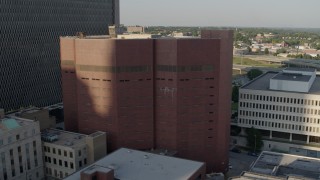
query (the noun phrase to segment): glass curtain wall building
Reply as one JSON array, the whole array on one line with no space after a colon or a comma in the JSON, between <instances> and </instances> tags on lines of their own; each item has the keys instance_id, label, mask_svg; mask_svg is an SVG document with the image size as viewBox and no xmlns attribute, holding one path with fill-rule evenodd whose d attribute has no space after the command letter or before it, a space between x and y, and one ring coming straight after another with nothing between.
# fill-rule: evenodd
<instances>
[{"instance_id":1,"label":"glass curtain wall building","mask_svg":"<svg viewBox=\"0 0 320 180\"><path fill-rule=\"evenodd\" d=\"M34 106L45 106L57 103L62 101L60 68L59 59L59 37L73 35L79 31L85 32L90 35L101 34L107 34L108 30L108 25L119 23L119 0L30 0L26 1L16 0L1 0L0 32L0 106L7 111L18 109L21 107Z\"/></svg>"}]
</instances>

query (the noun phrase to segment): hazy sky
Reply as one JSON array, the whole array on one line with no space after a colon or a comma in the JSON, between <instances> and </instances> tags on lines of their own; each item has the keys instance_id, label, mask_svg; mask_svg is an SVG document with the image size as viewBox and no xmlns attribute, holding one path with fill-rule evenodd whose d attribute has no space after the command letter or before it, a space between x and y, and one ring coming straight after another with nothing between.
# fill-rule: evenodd
<instances>
[{"instance_id":1,"label":"hazy sky","mask_svg":"<svg viewBox=\"0 0 320 180\"><path fill-rule=\"evenodd\" d=\"M176 26L239 26L262 27L300 27L309 28L311 27L320 28L320 0L120 0L120 12L121 24L130 25L153 25Z\"/></svg>"}]
</instances>

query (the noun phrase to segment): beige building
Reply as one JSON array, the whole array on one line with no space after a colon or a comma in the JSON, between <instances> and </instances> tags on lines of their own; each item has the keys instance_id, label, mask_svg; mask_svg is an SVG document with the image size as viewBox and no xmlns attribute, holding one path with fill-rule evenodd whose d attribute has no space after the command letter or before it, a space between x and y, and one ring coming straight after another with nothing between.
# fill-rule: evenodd
<instances>
[{"instance_id":1,"label":"beige building","mask_svg":"<svg viewBox=\"0 0 320 180\"><path fill-rule=\"evenodd\" d=\"M162 37L160 36L162 35L148 34L120 34L116 36L118 37L116 38L121 39L154 39Z\"/></svg>"},{"instance_id":2,"label":"beige building","mask_svg":"<svg viewBox=\"0 0 320 180\"><path fill-rule=\"evenodd\" d=\"M79 134L70 132L53 129L49 129L42 132L43 148L45 167L45 173L48 178L55 178L60 179L64 178L69 175L105 156L106 154L106 133L102 132L97 132L90 135Z\"/></svg>"},{"instance_id":3,"label":"beige building","mask_svg":"<svg viewBox=\"0 0 320 180\"><path fill-rule=\"evenodd\" d=\"M130 33L144 33L145 31L144 27L140 26L127 26L127 32Z\"/></svg>"},{"instance_id":4,"label":"beige building","mask_svg":"<svg viewBox=\"0 0 320 180\"><path fill-rule=\"evenodd\" d=\"M0 110L0 180L26 180L24 179L32 180L39 180L44 178L43 165L42 150L40 132L39 122L32 120L18 118L4 117L4 111Z\"/></svg>"},{"instance_id":5,"label":"beige building","mask_svg":"<svg viewBox=\"0 0 320 180\"><path fill-rule=\"evenodd\" d=\"M259 77L240 88L239 97L239 110L238 125L244 129L253 127L261 131L264 141L264 150L279 150L305 156L316 157L320 157L320 105L320 77L316 75L315 69L288 68L279 73L273 72L269 72ZM246 142L238 138L238 144L245 145Z\"/></svg>"},{"instance_id":6,"label":"beige building","mask_svg":"<svg viewBox=\"0 0 320 180\"><path fill-rule=\"evenodd\" d=\"M25 109L15 113L9 116L15 115L13 116L18 117L39 121L40 125L40 129L41 131L49 128L54 128L56 125L56 118L49 115L49 110L47 109L35 108L37 107L33 107L31 108Z\"/></svg>"}]
</instances>

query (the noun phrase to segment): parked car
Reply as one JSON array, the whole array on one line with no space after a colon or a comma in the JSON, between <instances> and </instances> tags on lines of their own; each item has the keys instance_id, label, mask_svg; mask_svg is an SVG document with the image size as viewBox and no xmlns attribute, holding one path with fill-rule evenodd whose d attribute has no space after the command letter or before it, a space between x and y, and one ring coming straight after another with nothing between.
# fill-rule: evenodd
<instances>
[{"instance_id":1,"label":"parked car","mask_svg":"<svg viewBox=\"0 0 320 180\"><path fill-rule=\"evenodd\" d=\"M237 153L241 153L241 150L237 148L233 148L232 150L231 148L231 151Z\"/></svg>"},{"instance_id":2,"label":"parked car","mask_svg":"<svg viewBox=\"0 0 320 180\"><path fill-rule=\"evenodd\" d=\"M257 153L253 152L248 152L247 154L251 156L258 157L259 155Z\"/></svg>"}]
</instances>

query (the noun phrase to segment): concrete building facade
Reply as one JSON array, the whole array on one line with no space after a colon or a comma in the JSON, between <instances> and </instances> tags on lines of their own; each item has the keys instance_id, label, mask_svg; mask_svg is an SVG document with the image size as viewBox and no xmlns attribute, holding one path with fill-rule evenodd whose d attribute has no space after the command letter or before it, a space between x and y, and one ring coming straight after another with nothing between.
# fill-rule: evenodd
<instances>
[{"instance_id":1,"label":"concrete building facade","mask_svg":"<svg viewBox=\"0 0 320 180\"><path fill-rule=\"evenodd\" d=\"M66 129L78 131L82 133L91 133L96 130L105 131L110 134L109 142L110 151L123 147L145 150L156 148L173 150L180 157L206 162L208 172L218 172L227 170L228 164L229 126L231 94L231 85L232 55L232 31L203 31L203 39L114 39L107 37L88 37L84 38L70 37L61 37L61 59Z\"/></svg>"},{"instance_id":2,"label":"concrete building facade","mask_svg":"<svg viewBox=\"0 0 320 180\"><path fill-rule=\"evenodd\" d=\"M145 28L142 26L127 26L126 29L127 27L127 32L130 33L137 33L141 34L145 32Z\"/></svg>"},{"instance_id":3,"label":"concrete building facade","mask_svg":"<svg viewBox=\"0 0 320 180\"><path fill-rule=\"evenodd\" d=\"M9 114L10 117L19 117L32 120L39 121L40 127L40 131L50 128L55 128L56 126L56 118L52 116L50 116L49 111L48 109L44 109L33 107L25 109L24 109L12 114Z\"/></svg>"},{"instance_id":4,"label":"concrete building facade","mask_svg":"<svg viewBox=\"0 0 320 180\"><path fill-rule=\"evenodd\" d=\"M39 122L34 121L20 118L11 118L1 116L4 118L0 118L0 179L7 180L40 180L44 178L44 167L42 155L42 148L41 143Z\"/></svg>"},{"instance_id":5,"label":"concrete building facade","mask_svg":"<svg viewBox=\"0 0 320 180\"><path fill-rule=\"evenodd\" d=\"M39 0L21 1L3 0L1 3L1 15L0 28L1 34L0 49L1 53L0 62L0 107L4 108L6 112L12 110L16 110L22 107L28 107L31 105L41 107L58 103L62 101L60 68L59 61L59 36L71 35L78 31L82 31L88 34L107 34L108 30L108 25L119 23L119 0L79 0L75 1L71 0Z\"/></svg>"},{"instance_id":6,"label":"concrete building facade","mask_svg":"<svg viewBox=\"0 0 320 180\"><path fill-rule=\"evenodd\" d=\"M70 132L53 129L49 129L42 132L41 136L43 143L43 149L45 169L45 173L47 178L52 179L62 179L79 170L98 160L106 155L106 133L102 132L97 132L90 135L79 134Z\"/></svg>"},{"instance_id":7,"label":"concrete building facade","mask_svg":"<svg viewBox=\"0 0 320 180\"><path fill-rule=\"evenodd\" d=\"M320 77L316 75L315 69L288 68L279 73L273 72L269 72L261 76L240 88L239 113L238 126L245 128L249 128L253 127L257 129L261 130L265 143L264 149L269 150L273 149L315 157L320 157L320 148L316 147L320 144L320 138L319 134L320 130ZM303 150L306 154L301 154ZM287 88L289 83L290 89Z\"/></svg>"}]
</instances>

